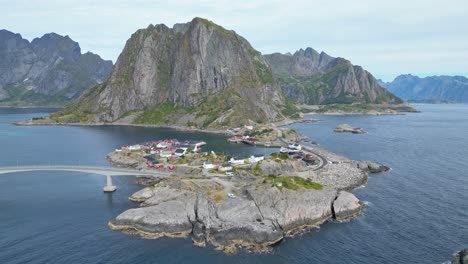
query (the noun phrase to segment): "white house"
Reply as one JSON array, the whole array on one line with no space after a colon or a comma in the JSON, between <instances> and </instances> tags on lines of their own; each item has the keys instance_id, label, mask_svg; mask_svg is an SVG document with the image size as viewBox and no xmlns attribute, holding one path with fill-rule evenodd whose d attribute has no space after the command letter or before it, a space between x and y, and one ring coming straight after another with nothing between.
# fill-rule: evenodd
<instances>
[{"instance_id":1,"label":"white house","mask_svg":"<svg viewBox=\"0 0 468 264\"><path fill-rule=\"evenodd\" d=\"M248 160L249 163L254 163L264 160L264 156L262 155L252 155Z\"/></svg>"},{"instance_id":2,"label":"white house","mask_svg":"<svg viewBox=\"0 0 468 264\"><path fill-rule=\"evenodd\" d=\"M139 145L132 145L128 147L128 150L140 150L141 148L141 146Z\"/></svg>"},{"instance_id":3,"label":"white house","mask_svg":"<svg viewBox=\"0 0 468 264\"><path fill-rule=\"evenodd\" d=\"M170 151L162 151L160 154L161 157L166 158L170 157L172 156L172 152Z\"/></svg>"},{"instance_id":4,"label":"white house","mask_svg":"<svg viewBox=\"0 0 468 264\"><path fill-rule=\"evenodd\" d=\"M168 146L165 142L161 142L157 144L156 147L159 148L167 148Z\"/></svg>"},{"instance_id":5,"label":"white house","mask_svg":"<svg viewBox=\"0 0 468 264\"><path fill-rule=\"evenodd\" d=\"M205 161L203 164L203 168L206 169L214 169L215 167L215 165L210 161Z\"/></svg>"},{"instance_id":6,"label":"white house","mask_svg":"<svg viewBox=\"0 0 468 264\"><path fill-rule=\"evenodd\" d=\"M229 162L233 165L237 165L244 164L245 162L245 160L241 158L236 157L232 157Z\"/></svg>"}]
</instances>

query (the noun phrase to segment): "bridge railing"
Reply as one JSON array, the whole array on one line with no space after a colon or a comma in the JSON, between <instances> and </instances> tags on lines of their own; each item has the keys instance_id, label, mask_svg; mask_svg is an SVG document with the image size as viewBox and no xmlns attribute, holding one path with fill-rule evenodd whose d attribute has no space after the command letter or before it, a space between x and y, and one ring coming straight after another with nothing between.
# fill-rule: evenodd
<instances>
[{"instance_id":1,"label":"bridge railing","mask_svg":"<svg viewBox=\"0 0 468 264\"><path fill-rule=\"evenodd\" d=\"M27 166L12 166L0 167L0 170L12 170L33 169L68 169L89 170L105 171L126 172L148 172L146 171L141 171L136 169L120 168L116 167L94 166L90 166L68 165L29 165Z\"/></svg>"}]
</instances>

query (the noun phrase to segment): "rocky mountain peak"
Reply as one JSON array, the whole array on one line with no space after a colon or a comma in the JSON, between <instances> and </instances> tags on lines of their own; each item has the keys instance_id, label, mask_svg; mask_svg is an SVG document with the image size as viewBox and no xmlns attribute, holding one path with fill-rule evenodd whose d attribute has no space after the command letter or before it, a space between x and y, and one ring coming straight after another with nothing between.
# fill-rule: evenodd
<instances>
[{"instance_id":1,"label":"rocky mountain peak","mask_svg":"<svg viewBox=\"0 0 468 264\"><path fill-rule=\"evenodd\" d=\"M361 67L352 65L351 62L343 58L335 58L330 56L324 52L319 53L311 48L297 50L292 57L277 53L266 55L265 56L280 84L283 92L285 96L305 104L357 103L372 103L376 104L385 103L402 103L402 101L381 87L375 78Z\"/></svg>"},{"instance_id":2,"label":"rocky mountain peak","mask_svg":"<svg viewBox=\"0 0 468 264\"><path fill-rule=\"evenodd\" d=\"M82 104L92 105L87 111L93 113L93 119L89 122L114 122L135 111L145 112L134 122L167 123L183 122L183 126L192 122L200 126L241 125L249 119L259 122L263 122L281 117L280 109L284 103L280 90L273 77L270 67L261 53L257 51L243 38L231 30L226 29L206 19L195 18L187 23L176 24L171 28L160 24L135 31L127 42L108 81L91 93L94 98L82 98ZM173 111L161 117L149 113L160 112L162 107L172 107Z\"/></svg>"},{"instance_id":3,"label":"rocky mountain peak","mask_svg":"<svg viewBox=\"0 0 468 264\"><path fill-rule=\"evenodd\" d=\"M75 61L81 56L81 49L78 43L74 41L68 36L62 36L55 33L49 33L39 38L35 38L31 43L35 51L41 56L47 56L51 54L51 53L55 53L64 58L69 59Z\"/></svg>"},{"instance_id":4,"label":"rocky mountain peak","mask_svg":"<svg viewBox=\"0 0 468 264\"><path fill-rule=\"evenodd\" d=\"M19 35L5 30L0 30L0 104L29 105L47 105L53 102L59 105L79 96L87 88L105 80L111 71L113 66L111 61L105 61L98 56L91 53L81 54L80 46L68 36L62 36L55 33L49 33L30 42Z\"/></svg>"}]
</instances>

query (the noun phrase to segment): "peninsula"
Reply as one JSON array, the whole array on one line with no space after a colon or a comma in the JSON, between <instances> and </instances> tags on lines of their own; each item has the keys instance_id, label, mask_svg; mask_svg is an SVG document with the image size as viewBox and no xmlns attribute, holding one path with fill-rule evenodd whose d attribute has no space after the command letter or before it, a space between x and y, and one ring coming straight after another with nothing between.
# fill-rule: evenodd
<instances>
[{"instance_id":1,"label":"peninsula","mask_svg":"<svg viewBox=\"0 0 468 264\"><path fill-rule=\"evenodd\" d=\"M320 148L303 146L297 143L287 143L282 134L290 135L286 139L300 138L295 131L285 128L276 129L280 134L279 140L288 151L287 153L274 153L268 156L259 155L248 157L231 157L210 151L201 151L199 146L204 146L206 142L193 143L174 140L165 140L122 147L109 154L107 158L111 164L123 167L129 167L143 171L162 171L171 176L161 178L145 177L139 181L147 187L133 194L129 199L140 204L140 207L127 210L109 222L109 228L149 238L191 236L194 245L199 246L211 245L228 253L236 252L239 247L255 251L263 251L285 238L317 226L330 219L342 220L358 215L364 206L350 191L367 182L368 173L387 171L390 168L368 161L354 161Z\"/></svg>"}]
</instances>

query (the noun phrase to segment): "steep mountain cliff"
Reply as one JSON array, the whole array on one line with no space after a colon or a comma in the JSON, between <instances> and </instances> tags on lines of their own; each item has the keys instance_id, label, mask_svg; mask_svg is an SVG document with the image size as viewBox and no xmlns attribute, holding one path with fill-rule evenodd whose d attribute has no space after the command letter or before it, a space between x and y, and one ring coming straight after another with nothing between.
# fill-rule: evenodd
<instances>
[{"instance_id":1,"label":"steep mountain cliff","mask_svg":"<svg viewBox=\"0 0 468 264\"><path fill-rule=\"evenodd\" d=\"M172 28L160 24L136 31L127 42L116 63L114 70L106 82L97 86L80 98L79 103L51 117L61 122L124 122L205 127L215 127L225 125L238 125L249 121L264 122L280 118L284 101L280 90L273 77L270 67L260 53L251 47L247 41L233 31L227 30L205 19L195 18L189 23L177 24Z\"/></svg>"},{"instance_id":2,"label":"steep mountain cliff","mask_svg":"<svg viewBox=\"0 0 468 264\"><path fill-rule=\"evenodd\" d=\"M433 76L422 78L408 74L406 75L401 75L395 78L394 81L386 83L381 82L383 86L396 95L406 100L414 102L445 103L449 102L464 103L468 103L468 78L461 76Z\"/></svg>"},{"instance_id":3,"label":"steep mountain cliff","mask_svg":"<svg viewBox=\"0 0 468 264\"><path fill-rule=\"evenodd\" d=\"M311 48L306 48L305 50L301 49L293 54L284 54L276 53L265 56L277 78L283 92L286 97L293 99L300 103L307 104L346 104L355 103L378 104L386 103L391 104L398 104L403 103L403 101L382 88L371 74L359 66L352 65L349 61L342 58L334 58L323 52L319 53Z\"/></svg>"},{"instance_id":4,"label":"steep mountain cliff","mask_svg":"<svg viewBox=\"0 0 468 264\"><path fill-rule=\"evenodd\" d=\"M73 41L67 36L63 37L54 33L47 34L30 42L22 38L20 34L15 34L6 30L0 30L0 104L19 105L60 105L74 98L78 97L89 87L103 82L111 72L113 65L111 61L106 61L92 53L81 54L81 50L78 43Z\"/></svg>"}]
</instances>

